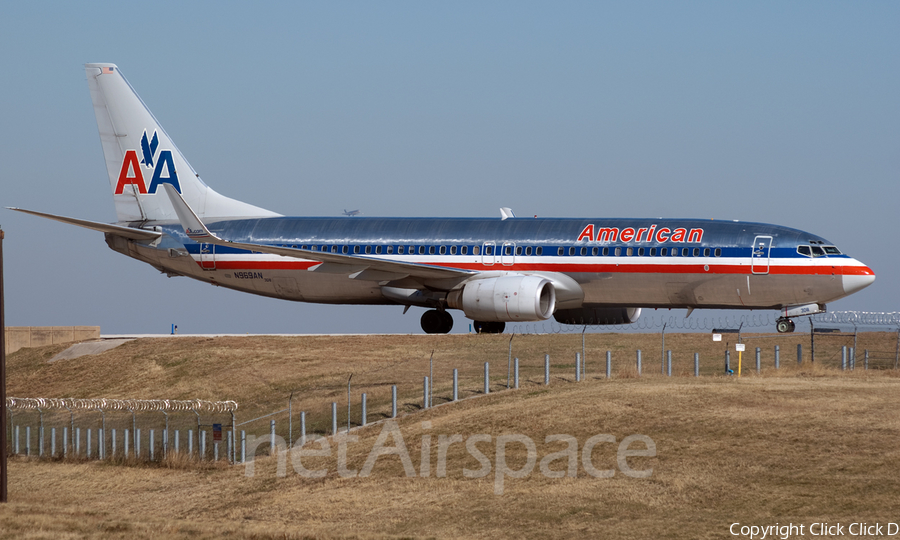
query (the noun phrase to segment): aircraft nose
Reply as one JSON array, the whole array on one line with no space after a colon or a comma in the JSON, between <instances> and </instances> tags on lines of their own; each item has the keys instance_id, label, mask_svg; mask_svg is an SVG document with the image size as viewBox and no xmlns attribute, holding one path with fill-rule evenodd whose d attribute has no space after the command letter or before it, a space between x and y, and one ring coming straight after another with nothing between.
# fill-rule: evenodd
<instances>
[{"instance_id":1,"label":"aircraft nose","mask_svg":"<svg viewBox=\"0 0 900 540\"><path fill-rule=\"evenodd\" d=\"M858 291L868 286L874 282L875 278L874 272L866 265L859 263L859 266L845 266L842 278L843 289L847 295Z\"/></svg>"}]
</instances>

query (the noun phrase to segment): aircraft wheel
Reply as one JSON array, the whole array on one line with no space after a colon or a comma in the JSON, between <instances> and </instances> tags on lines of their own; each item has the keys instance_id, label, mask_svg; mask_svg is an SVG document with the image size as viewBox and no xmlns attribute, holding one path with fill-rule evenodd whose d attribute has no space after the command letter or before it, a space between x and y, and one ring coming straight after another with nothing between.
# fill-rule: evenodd
<instances>
[{"instance_id":1,"label":"aircraft wheel","mask_svg":"<svg viewBox=\"0 0 900 540\"><path fill-rule=\"evenodd\" d=\"M428 310L422 315L420 323L423 330L429 334L439 334L448 333L452 328L453 323L452 316L444 311L434 310Z\"/></svg>"},{"instance_id":2,"label":"aircraft wheel","mask_svg":"<svg viewBox=\"0 0 900 540\"><path fill-rule=\"evenodd\" d=\"M476 333L495 334L503 333L505 329L505 322L494 322L474 321L473 324Z\"/></svg>"},{"instance_id":3,"label":"aircraft wheel","mask_svg":"<svg viewBox=\"0 0 900 540\"><path fill-rule=\"evenodd\" d=\"M793 321L789 319L779 319L776 323L776 328L779 333L789 333L794 331L795 325Z\"/></svg>"}]
</instances>

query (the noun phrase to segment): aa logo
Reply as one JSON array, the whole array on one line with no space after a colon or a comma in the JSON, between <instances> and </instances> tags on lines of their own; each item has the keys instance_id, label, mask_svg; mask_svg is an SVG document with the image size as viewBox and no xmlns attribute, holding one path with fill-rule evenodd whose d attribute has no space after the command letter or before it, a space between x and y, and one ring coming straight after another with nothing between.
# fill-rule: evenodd
<instances>
[{"instance_id":1,"label":"aa logo","mask_svg":"<svg viewBox=\"0 0 900 540\"><path fill-rule=\"evenodd\" d=\"M133 185L136 192L143 194L154 194L161 183L169 183L181 194L180 186L174 164L171 150L161 150L157 153L159 142L158 134L155 130L151 138L149 138L145 129L141 141L141 147L142 159L138 160L137 150L126 150L114 194L122 194L126 185ZM143 167L153 171L149 187L145 184Z\"/></svg>"}]
</instances>

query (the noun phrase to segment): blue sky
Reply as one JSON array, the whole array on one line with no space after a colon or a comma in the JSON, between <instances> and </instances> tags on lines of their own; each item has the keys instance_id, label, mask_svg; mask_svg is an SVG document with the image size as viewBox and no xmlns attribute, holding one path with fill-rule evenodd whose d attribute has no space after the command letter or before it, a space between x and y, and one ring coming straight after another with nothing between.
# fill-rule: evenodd
<instances>
[{"instance_id":1,"label":"blue sky","mask_svg":"<svg viewBox=\"0 0 900 540\"><path fill-rule=\"evenodd\" d=\"M510 206L520 215L580 217L691 217L771 222L820 234L873 268L879 278L870 288L828 307L839 310L900 311L896 235L900 194L900 4L889 2L565 2L342 3L118 2L31 2L6 5L0 26L0 204L102 221L116 219L82 65L87 62L116 62L203 179L219 192L284 214L332 216L357 207L369 216L497 216L499 206ZM148 266L110 251L99 234L2 210L8 325L100 325L105 333L166 331L173 322L184 332L418 332L420 309L402 316L400 307L317 306L255 297L180 278L168 279ZM456 316L456 330L465 329L466 319Z\"/></svg>"}]
</instances>

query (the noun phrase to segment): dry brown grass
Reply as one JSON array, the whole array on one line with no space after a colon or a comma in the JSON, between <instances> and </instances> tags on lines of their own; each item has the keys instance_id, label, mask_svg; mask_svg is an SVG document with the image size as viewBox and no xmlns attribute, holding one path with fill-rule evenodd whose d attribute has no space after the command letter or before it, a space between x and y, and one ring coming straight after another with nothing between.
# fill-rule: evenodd
<instances>
[{"instance_id":1,"label":"dry brown grass","mask_svg":"<svg viewBox=\"0 0 900 540\"><path fill-rule=\"evenodd\" d=\"M10 504L0 508L0 538L114 538L253 537L257 538L522 537L725 538L732 522L755 524L869 521L897 521L898 500L900 379L886 371L843 373L824 364L796 366L795 348L782 344L782 370L765 369L761 375L663 378L659 373L659 336L603 335L588 336L588 381L578 385L565 382L574 379L574 353L580 350L581 336L516 336L513 350L523 363L523 387L421 412L417 406L431 348L435 348L436 404L449 394L449 370L458 366L469 396L480 392L481 362L491 360L494 391L505 387L507 336L387 336L332 338L246 338L141 340L97 356L48 365L45 360L57 351L25 351L10 357L10 395L142 397L237 399L244 415L283 407L290 388L304 387L294 409L313 411L320 401L345 403L346 375L354 370L354 400L364 390L379 396L391 384L400 384L406 413L399 421L413 465L419 470L423 434L431 433L431 474L426 478L407 478L396 456L381 457L369 478L340 478L335 458L305 458L304 465L328 469L326 478L309 479L296 474L288 461L287 477L276 476L276 458L258 458L255 477L245 478L243 467L123 466L94 462L40 462L17 458L10 463ZM447 454L447 478L436 478L438 436L488 434L493 443L478 445L494 464L493 441L502 434L522 433L537 442L538 460L563 446L543 443L548 434L571 434L581 447L593 434L612 434L618 442L630 434L644 434L656 441L657 457L628 458L634 469L654 468L649 479L631 478L617 471L613 478L590 478L579 463L577 478L546 479L537 468L524 479L507 478L503 495L494 494L494 471L483 479L466 478L461 471L480 467L463 445L452 445ZM713 344L706 335L667 335L666 342L691 369L692 348L710 359L703 371L720 371L722 344ZM384 424L354 430L360 441L348 446L348 468L360 469ZM616 468L614 445L603 443L593 453L596 468ZM608 348L618 362L613 380L600 379L602 358ZM555 376L549 388L542 385L542 360L549 351ZM509 445L507 459L513 469L526 461L521 445ZM637 378L633 366L634 345L644 348L644 376Z\"/></svg>"}]
</instances>

